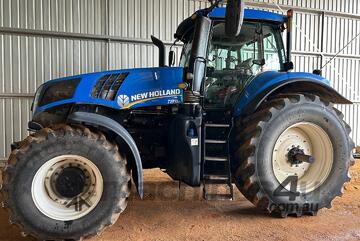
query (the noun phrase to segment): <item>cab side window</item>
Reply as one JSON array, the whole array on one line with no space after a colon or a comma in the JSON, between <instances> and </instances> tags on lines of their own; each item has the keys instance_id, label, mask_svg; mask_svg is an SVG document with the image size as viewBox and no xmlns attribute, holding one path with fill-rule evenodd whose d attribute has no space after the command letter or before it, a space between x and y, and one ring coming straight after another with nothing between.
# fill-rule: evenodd
<instances>
[{"instance_id":1,"label":"cab side window","mask_svg":"<svg viewBox=\"0 0 360 241\"><path fill-rule=\"evenodd\" d=\"M273 70L278 71L283 69L282 63L284 63L285 57L285 53L281 50L283 50L283 46L279 46L280 43L283 43L277 39L281 36L278 30L276 30L274 26L264 25L263 26L263 39L264 53L264 57L265 63L263 67L263 71Z\"/></svg>"},{"instance_id":2,"label":"cab side window","mask_svg":"<svg viewBox=\"0 0 360 241\"><path fill-rule=\"evenodd\" d=\"M280 27L273 24L250 22L244 22L239 35L235 37L228 37L225 33L225 25L222 21L214 24L213 31L213 35L210 43L207 67L207 79L204 86L205 92L205 107L210 107L220 108L233 106L244 88L260 73L267 70L278 71L282 70L285 57L285 51L282 43Z\"/></svg>"}]
</instances>

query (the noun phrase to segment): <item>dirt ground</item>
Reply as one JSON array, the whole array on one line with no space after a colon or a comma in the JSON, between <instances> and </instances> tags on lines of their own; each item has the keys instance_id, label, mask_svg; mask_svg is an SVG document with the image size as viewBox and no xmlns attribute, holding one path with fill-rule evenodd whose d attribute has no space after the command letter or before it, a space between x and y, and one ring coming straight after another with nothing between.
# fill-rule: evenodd
<instances>
[{"instance_id":1,"label":"dirt ground","mask_svg":"<svg viewBox=\"0 0 360 241\"><path fill-rule=\"evenodd\" d=\"M305 216L300 218L290 217L284 219L272 217L265 213L258 211L237 191L235 201L205 201L201 199L201 188L190 188L183 185L179 188L178 183L173 181L159 170L148 170L145 174L145 199L141 200L133 194L126 210L120 217L117 223L112 227L106 230L102 236L89 240L93 241L137 240L155 241L188 240L194 241L209 240L360 240L360 161L352 168L352 181L346 185L343 197L335 199L332 209L321 210L316 217ZM0 210L0 240L11 240L22 241L34 239L21 237L20 232L17 228L8 224L8 215L4 210Z\"/></svg>"}]
</instances>

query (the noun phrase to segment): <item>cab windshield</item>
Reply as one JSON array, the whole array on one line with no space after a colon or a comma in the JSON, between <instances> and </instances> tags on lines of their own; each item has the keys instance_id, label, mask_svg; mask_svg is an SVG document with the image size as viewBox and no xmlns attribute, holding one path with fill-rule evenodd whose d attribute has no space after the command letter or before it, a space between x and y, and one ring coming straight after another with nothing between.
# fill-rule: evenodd
<instances>
[{"instance_id":1,"label":"cab windshield","mask_svg":"<svg viewBox=\"0 0 360 241\"><path fill-rule=\"evenodd\" d=\"M190 42L186 43L182 50L182 52L180 60L180 66L183 67L189 67L190 58L191 54L192 44L192 39Z\"/></svg>"}]
</instances>

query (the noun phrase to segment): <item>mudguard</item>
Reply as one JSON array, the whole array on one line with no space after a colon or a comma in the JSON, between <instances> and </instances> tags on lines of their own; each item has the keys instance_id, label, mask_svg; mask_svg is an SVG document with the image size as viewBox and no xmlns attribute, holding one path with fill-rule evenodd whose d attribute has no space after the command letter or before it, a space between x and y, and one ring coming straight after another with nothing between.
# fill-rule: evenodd
<instances>
[{"instance_id":1,"label":"mudguard","mask_svg":"<svg viewBox=\"0 0 360 241\"><path fill-rule=\"evenodd\" d=\"M234 107L234 117L249 115L250 114L259 107L259 106L267 97L276 92L293 90L293 92L315 94L325 99L331 100L331 102L341 104L352 104L352 102L348 100L330 86L330 81L318 75L308 73L296 72L283 72L267 71L269 72L264 72L255 77L245 88Z\"/></svg>"},{"instance_id":2,"label":"mudguard","mask_svg":"<svg viewBox=\"0 0 360 241\"><path fill-rule=\"evenodd\" d=\"M137 187L138 192L141 198L143 198L144 185L143 182L143 171L141 159L140 154L135 142L127 130L117 122L105 116L93 113L81 112L73 112L68 118L69 122L83 123L88 124L94 126L100 126L104 128L112 131L122 138L129 147L133 155L136 166L136 172L134 177L134 181Z\"/></svg>"}]
</instances>

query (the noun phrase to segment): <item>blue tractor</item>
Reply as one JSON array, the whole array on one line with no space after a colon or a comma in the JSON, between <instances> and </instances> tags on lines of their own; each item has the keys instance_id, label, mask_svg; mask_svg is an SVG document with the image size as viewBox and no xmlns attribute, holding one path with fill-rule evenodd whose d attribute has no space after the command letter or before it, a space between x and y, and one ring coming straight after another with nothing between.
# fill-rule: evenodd
<instances>
[{"instance_id":1,"label":"blue tractor","mask_svg":"<svg viewBox=\"0 0 360 241\"><path fill-rule=\"evenodd\" d=\"M2 191L4 198L3 206L10 211L10 221L22 227L24 233L42 240L79 240L96 235L115 222L126 207L132 179L141 198L144 194L143 169L159 167L174 179L194 187L202 185L204 198L208 200L233 200L233 183L249 201L258 207L285 217L289 214L299 216L306 214L315 215L318 210L325 207L330 208L333 199L342 194L343 184L349 180L348 169L353 162L352 151L354 144L349 136L350 128L343 120L343 116L332 104L352 104L329 85L329 81L318 74L292 72L291 51L291 10L286 16L270 12L246 9L240 0L229 0L226 8L218 7L221 1L214 1L210 8L199 10L180 24L175 34L176 40L184 43L179 67L171 67L175 54L170 52L168 61L165 61L165 46L159 39L152 38L160 53L159 67L98 72L48 81L38 88L32 106L33 116L28 127L33 133L22 141L14 143L5 171ZM288 41L283 43L283 33Z\"/></svg>"}]
</instances>

